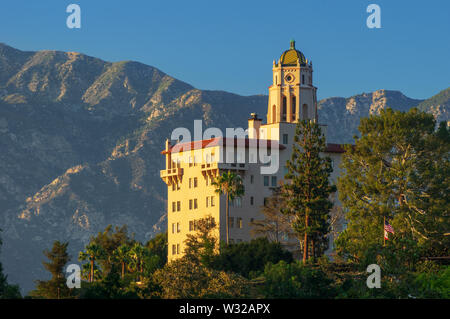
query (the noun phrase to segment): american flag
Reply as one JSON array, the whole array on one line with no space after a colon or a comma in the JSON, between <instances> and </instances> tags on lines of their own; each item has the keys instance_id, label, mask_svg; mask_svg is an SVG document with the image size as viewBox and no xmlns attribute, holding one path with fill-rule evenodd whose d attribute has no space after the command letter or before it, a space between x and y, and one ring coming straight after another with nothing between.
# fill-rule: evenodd
<instances>
[{"instance_id":1,"label":"american flag","mask_svg":"<svg viewBox=\"0 0 450 319\"><path fill-rule=\"evenodd\" d=\"M394 230L392 226L386 221L385 220L384 229L385 231L390 233L394 234Z\"/></svg>"}]
</instances>

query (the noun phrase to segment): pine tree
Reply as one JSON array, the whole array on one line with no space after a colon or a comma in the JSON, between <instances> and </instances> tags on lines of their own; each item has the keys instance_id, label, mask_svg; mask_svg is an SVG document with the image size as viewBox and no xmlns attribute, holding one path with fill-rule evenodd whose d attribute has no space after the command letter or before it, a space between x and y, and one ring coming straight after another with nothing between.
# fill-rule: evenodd
<instances>
[{"instance_id":1,"label":"pine tree","mask_svg":"<svg viewBox=\"0 0 450 319\"><path fill-rule=\"evenodd\" d=\"M73 297L72 290L67 287L64 269L65 265L69 262L70 258L67 252L68 243L62 243L58 241L54 241L51 251L45 250L44 254L49 260L49 262L43 262L44 267L51 273L51 279L47 281L38 280L37 283L36 289L29 294L33 297L51 299L58 299Z\"/></svg>"},{"instance_id":2,"label":"pine tree","mask_svg":"<svg viewBox=\"0 0 450 319\"><path fill-rule=\"evenodd\" d=\"M449 238L444 236L445 230L449 228L448 208L449 204L449 177L450 172L449 159L449 134L446 125L435 131L435 121L433 116L413 109L405 113L388 109L360 121L359 129L361 137L356 139L354 147L348 146L343 158L343 175L338 179L339 195L345 209L348 227L339 237L336 243L340 253L356 260L366 259L370 264L383 247L383 239L384 219L388 219L396 232L386 244L389 246L397 241L408 242L431 250L445 252L449 244ZM403 249L408 249L402 244Z\"/></svg>"},{"instance_id":3,"label":"pine tree","mask_svg":"<svg viewBox=\"0 0 450 319\"><path fill-rule=\"evenodd\" d=\"M288 172L285 177L287 181L282 188L283 195L286 199L287 208L283 209L283 213L288 214L293 216L292 228L299 237L299 241L303 244L303 261L306 262L311 254L313 258L322 254L327 249L327 240L325 237L329 230L329 213L333 205L329 198L332 193L336 191L336 187L329 184L329 177L332 171L331 159L320 154L326 150L325 139L318 124L312 121L300 121L296 127L296 132L291 159L287 163Z\"/></svg>"},{"instance_id":4,"label":"pine tree","mask_svg":"<svg viewBox=\"0 0 450 319\"><path fill-rule=\"evenodd\" d=\"M0 261L0 299L14 299L21 298L21 296L19 288L17 285L12 285L8 284L7 280L7 276L3 274L3 267ZM2 245L1 237L0 240L0 249ZM1 233L1 228L0 231Z\"/></svg>"}]
</instances>

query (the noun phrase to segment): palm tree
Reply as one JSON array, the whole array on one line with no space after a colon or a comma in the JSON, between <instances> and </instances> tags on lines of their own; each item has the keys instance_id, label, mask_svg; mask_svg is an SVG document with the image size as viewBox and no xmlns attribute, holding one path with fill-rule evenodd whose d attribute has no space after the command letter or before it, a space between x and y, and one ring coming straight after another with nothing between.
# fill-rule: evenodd
<instances>
[{"instance_id":1,"label":"palm tree","mask_svg":"<svg viewBox=\"0 0 450 319\"><path fill-rule=\"evenodd\" d=\"M129 256L131 260L131 264L135 271L136 271L141 274L143 271L143 261L146 254L146 249L138 242L136 242L129 252ZM140 279L140 275L138 275L138 282Z\"/></svg>"},{"instance_id":2,"label":"palm tree","mask_svg":"<svg viewBox=\"0 0 450 319\"><path fill-rule=\"evenodd\" d=\"M121 274L121 278L124 278L125 270L125 262L126 264L129 260L129 257L130 247L127 245L124 244L120 246L114 251L113 256L115 260L121 263L121 269L122 267Z\"/></svg>"},{"instance_id":3,"label":"palm tree","mask_svg":"<svg viewBox=\"0 0 450 319\"><path fill-rule=\"evenodd\" d=\"M94 280L94 268L95 260L102 258L103 258L104 254L104 251L102 247L96 244L91 244L87 246L86 245L86 250L79 253L79 259L80 261L89 260L90 262L90 269L89 282L93 282Z\"/></svg>"},{"instance_id":4,"label":"palm tree","mask_svg":"<svg viewBox=\"0 0 450 319\"><path fill-rule=\"evenodd\" d=\"M243 182L241 177L235 173L230 171L227 171L218 176L212 183L216 188L215 192L221 195L226 195L226 244L229 245L229 201L239 197L243 196L245 192Z\"/></svg>"}]
</instances>

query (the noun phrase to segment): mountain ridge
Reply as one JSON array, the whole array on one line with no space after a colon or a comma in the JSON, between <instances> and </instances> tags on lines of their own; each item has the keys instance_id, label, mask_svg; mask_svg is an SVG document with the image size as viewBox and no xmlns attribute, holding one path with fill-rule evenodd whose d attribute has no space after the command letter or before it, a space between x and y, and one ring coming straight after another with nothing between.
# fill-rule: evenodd
<instances>
[{"instance_id":1,"label":"mountain ridge","mask_svg":"<svg viewBox=\"0 0 450 319\"><path fill-rule=\"evenodd\" d=\"M88 241L90 236L102 230L109 224L119 225L126 223L139 240L147 240L157 232L165 229L165 184L159 179L159 171L164 165L164 158L160 155L165 140L177 126L193 130L193 119L202 119L204 128L214 126L223 130L227 127L246 127L249 114L255 112L265 117L267 106L267 95L242 96L220 90L201 90L168 75L155 67L132 61L109 62L79 53L55 51L20 51L6 45L0 45L0 147L3 151L0 155L0 224L4 245L0 256L11 281L19 283L26 292L33 287L32 280L46 277L41 263L43 259L42 250L49 247L54 239L69 241L72 255ZM419 105L431 112L436 109L434 101L410 99L398 91L379 90L346 98L335 97L319 101L319 122L327 124L328 142L349 143L356 132L360 117L369 115L387 107L403 110ZM439 116L448 121L447 94L437 98Z\"/></svg>"}]
</instances>

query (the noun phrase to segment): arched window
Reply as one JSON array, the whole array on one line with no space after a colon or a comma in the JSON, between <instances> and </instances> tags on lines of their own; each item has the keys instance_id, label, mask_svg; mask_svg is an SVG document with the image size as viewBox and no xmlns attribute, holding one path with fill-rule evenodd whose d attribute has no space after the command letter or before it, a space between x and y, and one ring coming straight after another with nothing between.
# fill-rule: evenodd
<instances>
[{"instance_id":1,"label":"arched window","mask_svg":"<svg viewBox=\"0 0 450 319\"><path fill-rule=\"evenodd\" d=\"M295 120L296 118L296 96L292 96L292 106L291 104L292 112L292 120Z\"/></svg>"},{"instance_id":2,"label":"arched window","mask_svg":"<svg viewBox=\"0 0 450 319\"><path fill-rule=\"evenodd\" d=\"M287 97L283 96L282 101L282 121L286 121L286 109L287 107L286 102L286 98Z\"/></svg>"},{"instance_id":3,"label":"arched window","mask_svg":"<svg viewBox=\"0 0 450 319\"><path fill-rule=\"evenodd\" d=\"M307 104L303 104L302 111L303 120L307 120L308 118L308 106Z\"/></svg>"},{"instance_id":4,"label":"arched window","mask_svg":"<svg viewBox=\"0 0 450 319\"><path fill-rule=\"evenodd\" d=\"M302 78L302 84L305 84L305 76L303 73Z\"/></svg>"},{"instance_id":5,"label":"arched window","mask_svg":"<svg viewBox=\"0 0 450 319\"><path fill-rule=\"evenodd\" d=\"M272 110L272 123L275 123L277 120L276 109L276 105L273 105Z\"/></svg>"}]
</instances>

